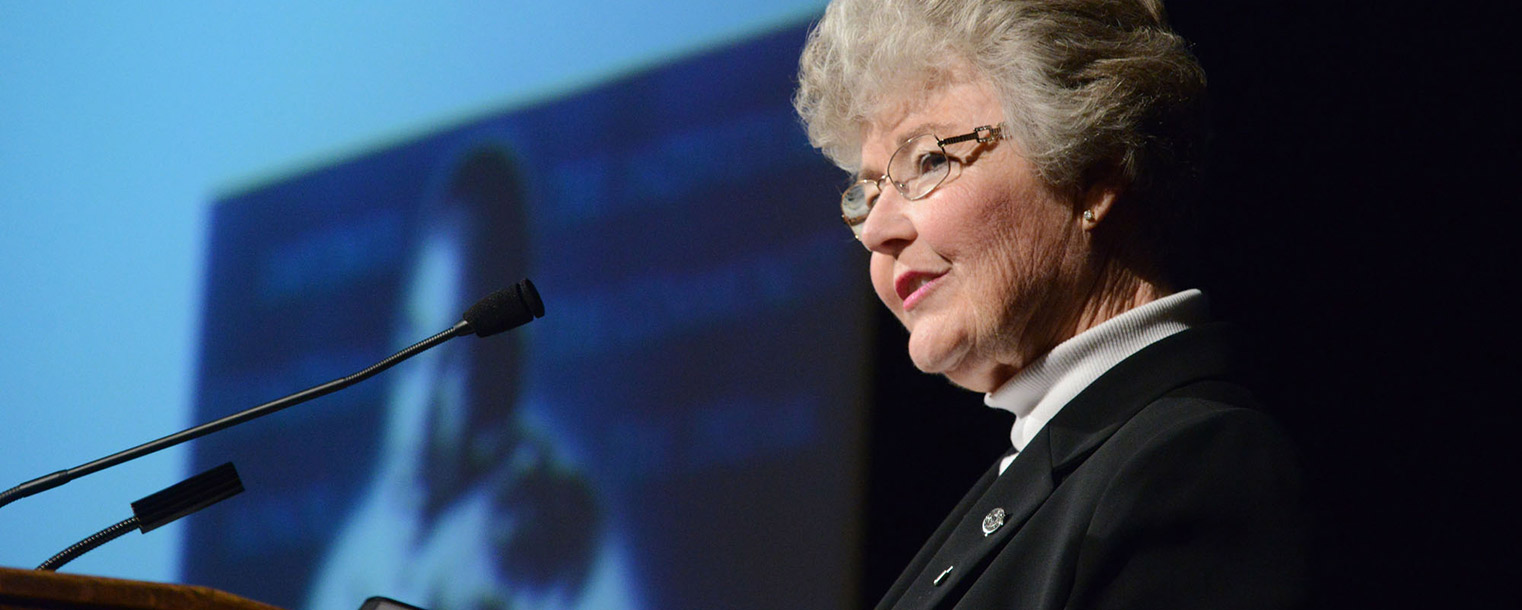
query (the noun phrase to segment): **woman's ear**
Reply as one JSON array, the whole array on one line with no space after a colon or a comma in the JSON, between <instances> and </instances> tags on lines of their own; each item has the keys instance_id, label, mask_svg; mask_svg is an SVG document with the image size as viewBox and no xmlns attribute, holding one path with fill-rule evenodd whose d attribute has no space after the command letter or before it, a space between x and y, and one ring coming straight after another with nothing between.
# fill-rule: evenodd
<instances>
[{"instance_id":1,"label":"woman's ear","mask_svg":"<svg viewBox=\"0 0 1522 610\"><path fill-rule=\"evenodd\" d=\"M1110 214L1119 198L1120 189L1112 184L1106 183L1096 183L1085 191L1080 200L1081 206L1080 215L1082 219L1082 225L1085 230L1093 230Z\"/></svg>"}]
</instances>

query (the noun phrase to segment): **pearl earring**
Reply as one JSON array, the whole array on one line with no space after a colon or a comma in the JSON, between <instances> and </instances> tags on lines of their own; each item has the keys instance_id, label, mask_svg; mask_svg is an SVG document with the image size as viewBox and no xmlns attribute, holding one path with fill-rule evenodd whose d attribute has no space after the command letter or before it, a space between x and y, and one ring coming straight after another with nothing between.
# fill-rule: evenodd
<instances>
[{"instance_id":1,"label":"pearl earring","mask_svg":"<svg viewBox=\"0 0 1522 610\"><path fill-rule=\"evenodd\" d=\"M1082 214L1083 220L1091 222L1095 221L1095 213L1091 210L1085 210Z\"/></svg>"}]
</instances>

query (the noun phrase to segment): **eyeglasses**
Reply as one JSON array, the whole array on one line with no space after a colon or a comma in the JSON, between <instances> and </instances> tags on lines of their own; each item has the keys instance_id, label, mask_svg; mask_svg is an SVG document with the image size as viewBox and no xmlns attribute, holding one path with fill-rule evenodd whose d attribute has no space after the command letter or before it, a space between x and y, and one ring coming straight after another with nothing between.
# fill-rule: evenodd
<instances>
[{"instance_id":1,"label":"eyeglasses","mask_svg":"<svg viewBox=\"0 0 1522 610\"><path fill-rule=\"evenodd\" d=\"M943 139L931 134L923 134L909 138L890 157L885 174L875 180L860 180L845 190L840 201L844 220L859 241L861 237L862 227L882 191L881 184L884 179L890 182L906 200L918 200L926 197L942 184L950 174L952 161L944 146L975 140L982 144L1005 138L1003 123L977 127L970 133Z\"/></svg>"}]
</instances>

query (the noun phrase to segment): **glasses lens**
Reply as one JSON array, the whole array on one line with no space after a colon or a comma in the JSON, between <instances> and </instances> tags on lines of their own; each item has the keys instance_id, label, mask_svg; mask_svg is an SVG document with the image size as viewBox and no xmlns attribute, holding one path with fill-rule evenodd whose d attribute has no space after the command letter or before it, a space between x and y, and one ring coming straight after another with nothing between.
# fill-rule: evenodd
<instances>
[{"instance_id":1,"label":"glasses lens","mask_svg":"<svg viewBox=\"0 0 1522 610\"><path fill-rule=\"evenodd\" d=\"M906 199L913 200L924 197L937 187L949 174L950 160L933 135L927 134L912 138L899 148L890 159L887 173L890 180Z\"/></svg>"},{"instance_id":2,"label":"glasses lens","mask_svg":"<svg viewBox=\"0 0 1522 610\"><path fill-rule=\"evenodd\" d=\"M853 185L844 192L841 199L841 207L843 218L847 225L851 227L852 231L859 237L861 228L872 208L878 195L878 189L875 182L863 180Z\"/></svg>"}]
</instances>

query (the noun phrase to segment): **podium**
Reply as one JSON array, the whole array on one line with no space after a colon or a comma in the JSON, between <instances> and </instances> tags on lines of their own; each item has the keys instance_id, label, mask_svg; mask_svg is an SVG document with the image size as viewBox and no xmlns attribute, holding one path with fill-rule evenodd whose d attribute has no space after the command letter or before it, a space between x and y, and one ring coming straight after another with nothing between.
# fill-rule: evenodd
<instances>
[{"instance_id":1,"label":"podium","mask_svg":"<svg viewBox=\"0 0 1522 610\"><path fill-rule=\"evenodd\" d=\"M8 568L0 568L0 610L76 609L87 610L158 610L181 609L231 610L281 610L280 608L207 587L169 584Z\"/></svg>"}]
</instances>

